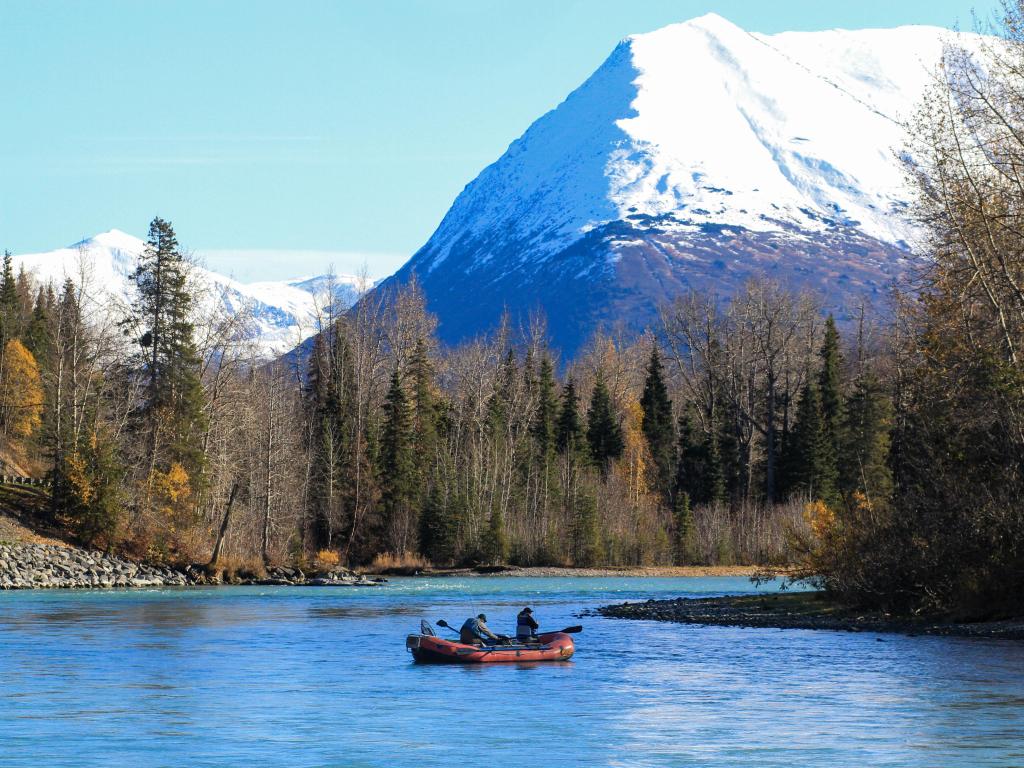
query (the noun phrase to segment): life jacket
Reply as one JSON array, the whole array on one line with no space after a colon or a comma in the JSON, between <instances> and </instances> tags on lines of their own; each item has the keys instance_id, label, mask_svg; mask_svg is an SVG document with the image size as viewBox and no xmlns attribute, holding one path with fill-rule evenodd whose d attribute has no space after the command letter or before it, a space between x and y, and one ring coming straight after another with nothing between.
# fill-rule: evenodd
<instances>
[{"instance_id":1,"label":"life jacket","mask_svg":"<svg viewBox=\"0 0 1024 768\"><path fill-rule=\"evenodd\" d=\"M530 614L521 613L517 616L516 635L517 638L524 638L533 637L537 624Z\"/></svg>"}]
</instances>

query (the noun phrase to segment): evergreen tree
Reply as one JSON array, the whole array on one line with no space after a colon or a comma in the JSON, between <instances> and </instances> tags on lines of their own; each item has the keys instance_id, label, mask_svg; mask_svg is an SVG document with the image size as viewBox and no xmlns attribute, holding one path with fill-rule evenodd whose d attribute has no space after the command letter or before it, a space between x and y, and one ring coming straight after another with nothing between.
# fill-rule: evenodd
<instances>
[{"instance_id":1,"label":"evergreen tree","mask_svg":"<svg viewBox=\"0 0 1024 768\"><path fill-rule=\"evenodd\" d=\"M806 492L812 499L819 499L834 507L838 501L836 465L830 444L817 380L809 376L802 393L791 443L787 475L789 492Z\"/></svg>"},{"instance_id":2,"label":"evergreen tree","mask_svg":"<svg viewBox=\"0 0 1024 768\"><path fill-rule=\"evenodd\" d=\"M825 332L820 354L821 365L818 384L827 452L823 460L831 464L826 470L830 476L838 476L838 461L843 423L842 362L840 339L833 316L829 314L825 326Z\"/></svg>"},{"instance_id":3,"label":"evergreen tree","mask_svg":"<svg viewBox=\"0 0 1024 768\"><path fill-rule=\"evenodd\" d=\"M707 438L715 471L721 475L722 499L735 503L746 496L748 492L749 468L749 452L745 456L744 443L741 437L743 418L736 404L726 400L716 405L717 419L712 428L714 432Z\"/></svg>"},{"instance_id":4,"label":"evergreen tree","mask_svg":"<svg viewBox=\"0 0 1024 768\"><path fill-rule=\"evenodd\" d=\"M326 335L322 333L315 336L312 350L307 365L307 400L309 411L310 490L309 497L313 523L314 549L330 548L332 544L332 508L334 494L337 490L336 472L338 468L334 441L329 418L331 378L326 350Z\"/></svg>"},{"instance_id":5,"label":"evergreen tree","mask_svg":"<svg viewBox=\"0 0 1024 768\"><path fill-rule=\"evenodd\" d=\"M146 433L147 449L151 466L167 467L176 462L181 464L193 479L201 472L203 459L198 439L204 429L204 398L200 377L201 363L194 340L194 329L191 319L194 300L187 283L188 265L180 250L171 224L157 217L151 222L147 243L133 277L138 295L135 313L129 324L138 331L137 341L141 348L137 361L137 372L143 379L146 397L139 414Z\"/></svg>"},{"instance_id":6,"label":"evergreen tree","mask_svg":"<svg viewBox=\"0 0 1024 768\"><path fill-rule=\"evenodd\" d=\"M487 562L494 564L507 563L509 548L503 515L498 509L494 509L491 513L483 541L483 554Z\"/></svg>"},{"instance_id":7,"label":"evergreen tree","mask_svg":"<svg viewBox=\"0 0 1024 768\"><path fill-rule=\"evenodd\" d=\"M124 469L118 459L115 442L98 430L77 449L62 458L58 474L63 481L54 483L54 502L62 517L80 540L87 545L111 546L116 542L124 501L121 485Z\"/></svg>"},{"instance_id":8,"label":"evergreen tree","mask_svg":"<svg viewBox=\"0 0 1024 768\"><path fill-rule=\"evenodd\" d=\"M25 345L42 365L48 359L50 347L50 320L55 300L52 287L48 286L38 290L31 317L25 336Z\"/></svg>"},{"instance_id":9,"label":"evergreen tree","mask_svg":"<svg viewBox=\"0 0 1024 768\"><path fill-rule=\"evenodd\" d=\"M585 437L579 410L579 400L573 378L570 376L567 380L562 393L562 402L556 426L556 446L559 453L577 453L585 450L586 444Z\"/></svg>"},{"instance_id":10,"label":"evergreen tree","mask_svg":"<svg viewBox=\"0 0 1024 768\"><path fill-rule=\"evenodd\" d=\"M621 425L616 417L609 392L602 372L598 371L588 414L587 436L591 459L601 472L602 477L606 477L612 461L620 457L624 450L624 442Z\"/></svg>"},{"instance_id":11,"label":"evergreen tree","mask_svg":"<svg viewBox=\"0 0 1024 768\"><path fill-rule=\"evenodd\" d=\"M410 540L416 522L414 505L417 494L417 481L412 410L403 388L397 367L393 370L383 409L383 424L380 449L380 483L382 494L382 503L389 544L393 551L400 553L413 548L414 542Z\"/></svg>"},{"instance_id":12,"label":"evergreen tree","mask_svg":"<svg viewBox=\"0 0 1024 768\"><path fill-rule=\"evenodd\" d=\"M725 493L720 460L717 453L717 441L713 436L709 439L695 434L692 418L689 412L685 412L680 415L678 427L677 460L673 489L675 497L686 495L687 503L704 504L723 501Z\"/></svg>"},{"instance_id":13,"label":"evergreen tree","mask_svg":"<svg viewBox=\"0 0 1024 768\"><path fill-rule=\"evenodd\" d=\"M550 358L546 355L542 358L538 377L536 384L537 405L531 431L537 444L539 454L543 457L548 456L556 447L558 409L558 404L555 392L555 382L553 368Z\"/></svg>"},{"instance_id":14,"label":"evergreen tree","mask_svg":"<svg viewBox=\"0 0 1024 768\"><path fill-rule=\"evenodd\" d=\"M15 311L16 335L24 341L31 322L34 306L34 297L32 287L32 280L23 263L20 268L15 283L16 306Z\"/></svg>"},{"instance_id":15,"label":"evergreen tree","mask_svg":"<svg viewBox=\"0 0 1024 768\"><path fill-rule=\"evenodd\" d=\"M673 509L673 523L675 536L674 540L675 560L676 564L683 565L691 563L694 558L693 547L694 523L690 500L690 496L685 492L680 492L675 495Z\"/></svg>"},{"instance_id":16,"label":"evergreen tree","mask_svg":"<svg viewBox=\"0 0 1024 768\"><path fill-rule=\"evenodd\" d=\"M488 402L488 423L492 436L503 435L508 423L510 407L515 389L518 375L518 366L514 350L509 348L499 371L496 390Z\"/></svg>"},{"instance_id":17,"label":"evergreen tree","mask_svg":"<svg viewBox=\"0 0 1024 768\"><path fill-rule=\"evenodd\" d=\"M447 506L440 490L439 485L435 483L427 497L420 516L419 527L420 552L434 564L446 564L455 559L458 529L458 504Z\"/></svg>"},{"instance_id":18,"label":"evergreen tree","mask_svg":"<svg viewBox=\"0 0 1024 768\"><path fill-rule=\"evenodd\" d=\"M364 465L365 458L356 452L357 432L354 365L347 329L343 321L337 321L329 331L316 337L308 365L308 400L310 412L310 442L311 448L310 495L314 540L316 547L331 549L336 545L336 537L355 516L355 492L357 471L364 477L370 474Z\"/></svg>"},{"instance_id":19,"label":"evergreen tree","mask_svg":"<svg viewBox=\"0 0 1024 768\"><path fill-rule=\"evenodd\" d=\"M706 491L706 502L711 503L721 503L726 500L727 492L725 475L721 456L718 432L714 431L706 437L705 442L707 477L705 485Z\"/></svg>"},{"instance_id":20,"label":"evergreen tree","mask_svg":"<svg viewBox=\"0 0 1024 768\"><path fill-rule=\"evenodd\" d=\"M875 374L866 370L855 382L853 391L846 405L842 439L840 469L841 490L848 495L859 491L875 504L886 502L892 494L893 480L889 462L893 409L891 399Z\"/></svg>"},{"instance_id":21,"label":"evergreen tree","mask_svg":"<svg viewBox=\"0 0 1024 768\"><path fill-rule=\"evenodd\" d=\"M430 476L430 471L435 459L438 437L438 405L434 387L434 370L428 354L425 339L418 338L409 365L408 372L412 381L413 409L413 441L415 452L417 482L421 493L425 493Z\"/></svg>"},{"instance_id":22,"label":"evergreen tree","mask_svg":"<svg viewBox=\"0 0 1024 768\"><path fill-rule=\"evenodd\" d=\"M602 551L597 516L597 505L595 500L590 494L580 494L575 500L572 517L572 541L573 563L578 566L585 567L595 565L602 561Z\"/></svg>"},{"instance_id":23,"label":"evergreen tree","mask_svg":"<svg viewBox=\"0 0 1024 768\"><path fill-rule=\"evenodd\" d=\"M16 337L15 327L17 322L18 304L17 287L12 265L12 255L6 250L3 258L2 271L0 275L0 348L2 348L2 343L8 339Z\"/></svg>"},{"instance_id":24,"label":"evergreen tree","mask_svg":"<svg viewBox=\"0 0 1024 768\"><path fill-rule=\"evenodd\" d=\"M675 467L675 440L672 410L672 402L669 398L657 344L653 345L640 405L643 411L643 429L654 464L654 481L652 485L661 495L663 499L669 500L672 494L673 474Z\"/></svg>"}]
</instances>

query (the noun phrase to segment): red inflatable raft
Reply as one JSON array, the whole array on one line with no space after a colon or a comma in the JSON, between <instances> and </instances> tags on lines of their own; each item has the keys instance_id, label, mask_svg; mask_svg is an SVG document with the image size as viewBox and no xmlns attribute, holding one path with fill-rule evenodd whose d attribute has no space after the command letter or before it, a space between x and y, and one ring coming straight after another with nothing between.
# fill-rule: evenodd
<instances>
[{"instance_id":1,"label":"red inflatable raft","mask_svg":"<svg viewBox=\"0 0 1024 768\"><path fill-rule=\"evenodd\" d=\"M425 634L414 634L407 637L406 646L418 663L450 663L463 664L556 661L568 660L575 651L573 637L563 632L551 632L538 635L537 643L483 646L469 645Z\"/></svg>"}]
</instances>

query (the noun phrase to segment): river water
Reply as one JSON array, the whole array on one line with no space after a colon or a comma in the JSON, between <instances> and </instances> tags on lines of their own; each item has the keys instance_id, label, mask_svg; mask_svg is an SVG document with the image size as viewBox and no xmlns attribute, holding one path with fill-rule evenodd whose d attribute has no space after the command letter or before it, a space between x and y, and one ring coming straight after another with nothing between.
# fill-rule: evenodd
<instances>
[{"instance_id":1,"label":"river water","mask_svg":"<svg viewBox=\"0 0 1024 768\"><path fill-rule=\"evenodd\" d=\"M260 587L104 592L0 592L0 766L189 766L495 766L543 768L547 766L1024 766L1024 644L999 641L787 630L698 627L575 616L581 611L611 602L669 595L721 594L754 590L745 579L474 578L397 580L379 589ZM532 605L544 629L584 623L572 662L524 666L441 667L413 665L403 645L422 618L455 622L485 610L495 631L509 631L520 606Z\"/></svg>"}]
</instances>

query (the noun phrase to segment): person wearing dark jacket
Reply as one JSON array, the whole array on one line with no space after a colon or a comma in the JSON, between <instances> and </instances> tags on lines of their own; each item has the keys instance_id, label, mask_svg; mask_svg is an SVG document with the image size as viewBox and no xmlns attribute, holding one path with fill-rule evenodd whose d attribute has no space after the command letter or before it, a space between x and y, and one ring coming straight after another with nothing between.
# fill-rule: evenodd
<instances>
[{"instance_id":1,"label":"person wearing dark jacket","mask_svg":"<svg viewBox=\"0 0 1024 768\"><path fill-rule=\"evenodd\" d=\"M479 614L477 617L468 619L464 623L460 630L460 640L463 644L478 645L484 645L489 641L493 643L499 642L501 638L490 631L486 624L486 614Z\"/></svg>"},{"instance_id":2,"label":"person wearing dark jacket","mask_svg":"<svg viewBox=\"0 0 1024 768\"><path fill-rule=\"evenodd\" d=\"M539 624L533 617L531 608L526 607L517 615L516 636L517 640L522 641L528 641L536 638L536 632L539 628Z\"/></svg>"}]
</instances>

